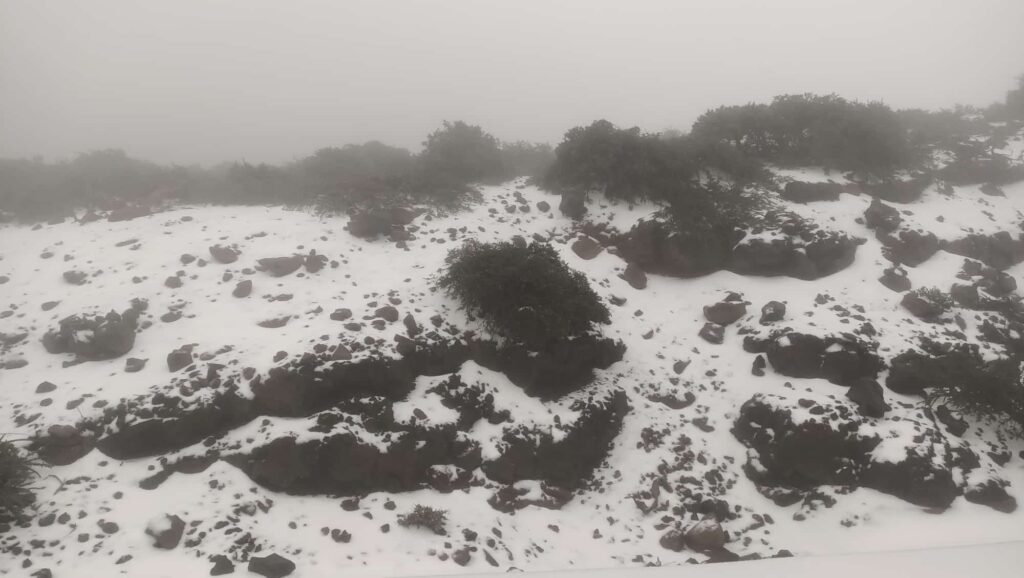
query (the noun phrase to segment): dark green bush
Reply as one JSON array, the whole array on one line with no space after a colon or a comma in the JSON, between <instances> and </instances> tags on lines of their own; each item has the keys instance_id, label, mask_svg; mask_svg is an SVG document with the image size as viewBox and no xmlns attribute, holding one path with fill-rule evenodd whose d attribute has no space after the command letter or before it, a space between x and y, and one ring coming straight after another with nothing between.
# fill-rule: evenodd
<instances>
[{"instance_id":1,"label":"dark green bush","mask_svg":"<svg viewBox=\"0 0 1024 578\"><path fill-rule=\"evenodd\" d=\"M957 363L947 363L949 371L944 371L928 393L927 398L931 404L942 403L965 414L984 419L990 419L1001 424L1017 436L1024 436L1024 386L1021 382L1020 361L1012 358L982 364L979 360L959 359Z\"/></svg>"},{"instance_id":2,"label":"dark green bush","mask_svg":"<svg viewBox=\"0 0 1024 578\"><path fill-rule=\"evenodd\" d=\"M723 107L704 113L693 126L692 133L697 138L728 143L743 153L771 162L787 165L819 165L831 169L856 172L879 177L889 177L894 170L908 165L914 159L907 132L893 111L881 103L858 103L833 95L822 96L805 94L777 96L769 105L757 104Z\"/></svg>"},{"instance_id":3,"label":"dark green bush","mask_svg":"<svg viewBox=\"0 0 1024 578\"><path fill-rule=\"evenodd\" d=\"M557 190L572 190L588 193L594 191L599 192L610 198L637 201L647 199L661 199L670 191L694 177L696 171L677 142L660 139L656 134L642 134L638 128L620 129L605 120L599 120L586 127L575 127L567 132L563 141L555 150L556 159L544 180L545 186Z\"/></svg>"},{"instance_id":4,"label":"dark green bush","mask_svg":"<svg viewBox=\"0 0 1024 578\"><path fill-rule=\"evenodd\" d=\"M609 323L609 311L590 287L584 275L569 268L550 245L536 243L522 247L509 242L483 244L469 240L461 247L452 251L447 258L448 268L439 279L438 286L460 301L464 308L481 318L490 330L535 349L542 349L552 341L579 335L589 331L595 323Z\"/></svg>"},{"instance_id":5,"label":"dark green bush","mask_svg":"<svg viewBox=\"0 0 1024 578\"><path fill-rule=\"evenodd\" d=\"M507 175L503 164L499 141L480 127L460 121L451 122L445 121L442 127L429 135L424 143L424 149L419 158L419 187L430 189L453 186L461 186L471 183L494 182L502 179Z\"/></svg>"},{"instance_id":6,"label":"dark green bush","mask_svg":"<svg viewBox=\"0 0 1024 578\"><path fill-rule=\"evenodd\" d=\"M446 531L447 513L443 510L433 508L421 505L415 505L413 511L399 516L398 520L398 524L404 527L416 527L430 530L438 535L446 535Z\"/></svg>"},{"instance_id":7,"label":"dark green bush","mask_svg":"<svg viewBox=\"0 0 1024 578\"><path fill-rule=\"evenodd\" d=\"M19 449L11 442L0 438L0 524L18 523L28 518L26 511L34 502L35 498L31 484L38 476L37 469L41 464Z\"/></svg>"}]
</instances>

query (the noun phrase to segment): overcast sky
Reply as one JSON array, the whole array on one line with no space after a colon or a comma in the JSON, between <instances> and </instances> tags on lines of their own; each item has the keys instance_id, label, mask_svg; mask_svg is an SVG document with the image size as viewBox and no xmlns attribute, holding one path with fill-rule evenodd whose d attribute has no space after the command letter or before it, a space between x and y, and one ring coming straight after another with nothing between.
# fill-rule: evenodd
<instances>
[{"instance_id":1,"label":"overcast sky","mask_svg":"<svg viewBox=\"0 0 1024 578\"><path fill-rule=\"evenodd\" d=\"M1024 69L1024 0L510 0L226 1L222 0L72 1L0 0L0 157L42 156L54 161L96 148L122 148L133 156L164 162L209 164L227 160L281 162L307 155L317 148L374 139L417 150L425 135L446 119L474 122L502 139L558 142L567 128L600 118L653 131L671 127L687 129L701 112L718 105L762 101L780 93L831 92L862 100L882 100L895 107L943 108L958 103L982 105L1001 99Z\"/></svg>"}]
</instances>

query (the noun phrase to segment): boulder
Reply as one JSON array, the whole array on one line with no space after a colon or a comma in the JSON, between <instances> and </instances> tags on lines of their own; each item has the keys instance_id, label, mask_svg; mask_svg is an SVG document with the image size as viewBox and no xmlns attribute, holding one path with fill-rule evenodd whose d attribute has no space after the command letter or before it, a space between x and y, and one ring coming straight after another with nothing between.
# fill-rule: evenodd
<instances>
[{"instance_id":1,"label":"boulder","mask_svg":"<svg viewBox=\"0 0 1024 578\"><path fill-rule=\"evenodd\" d=\"M574 253L582 259L587 260L593 259L600 254L603 248L597 241L589 237L580 237L573 243L571 247Z\"/></svg>"},{"instance_id":2,"label":"boulder","mask_svg":"<svg viewBox=\"0 0 1024 578\"><path fill-rule=\"evenodd\" d=\"M296 565L292 561L275 553L270 555L261 557L256 556L249 558L248 571L269 578L282 578L291 574L295 571Z\"/></svg>"},{"instance_id":3,"label":"boulder","mask_svg":"<svg viewBox=\"0 0 1024 578\"><path fill-rule=\"evenodd\" d=\"M620 277L635 289L642 290L646 288L648 281L647 276L641 267L633 263L629 263Z\"/></svg>"},{"instance_id":4,"label":"boulder","mask_svg":"<svg viewBox=\"0 0 1024 578\"><path fill-rule=\"evenodd\" d=\"M112 359L123 356L133 348L140 314L146 307L145 302L135 301L129 309L119 314L113 311L104 316L80 316L74 315L61 320L58 329L44 334L43 343L46 350L51 353L71 353L80 359L88 361L98 361Z\"/></svg>"},{"instance_id":5,"label":"boulder","mask_svg":"<svg viewBox=\"0 0 1024 578\"><path fill-rule=\"evenodd\" d=\"M890 233L898 229L902 221L902 217L897 209L883 203L875 197L864 214L865 225L870 229L875 229L880 232L885 233Z\"/></svg>"},{"instance_id":6,"label":"boulder","mask_svg":"<svg viewBox=\"0 0 1024 578\"><path fill-rule=\"evenodd\" d=\"M243 298L248 297L251 293L253 284L251 280L242 280L237 283L233 291L232 290L232 295L237 298Z\"/></svg>"},{"instance_id":7,"label":"boulder","mask_svg":"<svg viewBox=\"0 0 1024 578\"><path fill-rule=\"evenodd\" d=\"M185 528L185 523L181 518L176 515L163 515L151 520L147 526L145 533L154 539L153 546L160 549L170 550L176 548L180 541Z\"/></svg>"},{"instance_id":8,"label":"boulder","mask_svg":"<svg viewBox=\"0 0 1024 578\"><path fill-rule=\"evenodd\" d=\"M898 265L905 265L911 267L916 267L931 258L941 248L941 243L933 233L914 230L901 230L896 233L885 233L879 230L876 237L883 246L883 255L892 262Z\"/></svg>"},{"instance_id":9,"label":"boulder","mask_svg":"<svg viewBox=\"0 0 1024 578\"><path fill-rule=\"evenodd\" d=\"M305 263L305 257L301 255L295 255L287 257L264 258L258 260L258 264L268 273L274 277L280 277L288 275L298 270Z\"/></svg>"},{"instance_id":10,"label":"boulder","mask_svg":"<svg viewBox=\"0 0 1024 578\"><path fill-rule=\"evenodd\" d=\"M214 245L209 247L209 251L212 257L216 262L224 264L230 264L236 262L241 251L230 247L224 247L220 245Z\"/></svg>"},{"instance_id":11,"label":"boulder","mask_svg":"<svg viewBox=\"0 0 1024 578\"><path fill-rule=\"evenodd\" d=\"M823 396L808 400L808 409L795 410L791 399L773 394L758 394L742 406L732 433L751 450L744 471L757 485L805 490L834 485L871 488L897 497L919 506L940 509L948 507L961 491L954 476L954 453L943 435L923 411L906 415L898 422L885 420L869 423L846 403Z\"/></svg>"},{"instance_id":12,"label":"boulder","mask_svg":"<svg viewBox=\"0 0 1024 578\"><path fill-rule=\"evenodd\" d=\"M942 248L948 252L978 260L989 266L999 270L1003 270L1024 261L1024 238L1019 234L1015 237L1006 231L1002 231L988 236L975 234L950 242L942 242Z\"/></svg>"},{"instance_id":13,"label":"boulder","mask_svg":"<svg viewBox=\"0 0 1024 578\"><path fill-rule=\"evenodd\" d=\"M911 283L905 270L901 267L897 266L893 266L883 270L883 274L878 280L882 285L895 292L904 292L911 290Z\"/></svg>"},{"instance_id":14,"label":"boulder","mask_svg":"<svg viewBox=\"0 0 1024 578\"><path fill-rule=\"evenodd\" d=\"M785 185L781 195L783 199L793 202L800 203L805 203L821 201L834 201L838 200L840 195L843 191L843 186L837 183L831 182L811 182L791 181Z\"/></svg>"},{"instance_id":15,"label":"boulder","mask_svg":"<svg viewBox=\"0 0 1024 578\"><path fill-rule=\"evenodd\" d=\"M170 352L167 356L166 360L169 371L173 373L178 371L192 364L192 359L191 346L184 346Z\"/></svg>"},{"instance_id":16,"label":"boulder","mask_svg":"<svg viewBox=\"0 0 1024 578\"><path fill-rule=\"evenodd\" d=\"M762 307L759 323L762 325L766 325L780 321L785 318L786 312L786 306L784 303L777 301L770 301Z\"/></svg>"},{"instance_id":17,"label":"boulder","mask_svg":"<svg viewBox=\"0 0 1024 578\"><path fill-rule=\"evenodd\" d=\"M745 302L739 301L722 301L709 306L704 306L703 311L705 318L711 323L723 326L730 325L745 316L747 311Z\"/></svg>"},{"instance_id":18,"label":"boulder","mask_svg":"<svg viewBox=\"0 0 1024 578\"><path fill-rule=\"evenodd\" d=\"M840 336L821 337L802 333L781 331L771 335L766 351L767 357L776 372L790 377L803 378L822 378L838 385L851 386L864 377L875 378L884 365L874 350L873 346L850 337Z\"/></svg>"},{"instance_id":19,"label":"boulder","mask_svg":"<svg viewBox=\"0 0 1024 578\"><path fill-rule=\"evenodd\" d=\"M698 334L702 338L706 341L713 344L721 344L724 340L724 327L710 322L703 325Z\"/></svg>"},{"instance_id":20,"label":"boulder","mask_svg":"<svg viewBox=\"0 0 1024 578\"><path fill-rule=\"evenodd\" d=\"M688 529L685 533L685 541L687 546L691 549L700 552L708 552L718 550L724 547L727 540L726 532L719 523L713 519L705 519Z\"/></svg>"},{"instance_id":21,"label":"boulder","mask_svg":"<svg viewBox=\"0 0 1024 578\"><path fill-rule=\"evenodd\" d=\"M849 400L856 404L860 413L866 417L880 418L884 416L885 412L891 409L885 401L882 387L876 380L865 377L854 382L847 391L846 396Z\"/></svg>"}]
</instances>

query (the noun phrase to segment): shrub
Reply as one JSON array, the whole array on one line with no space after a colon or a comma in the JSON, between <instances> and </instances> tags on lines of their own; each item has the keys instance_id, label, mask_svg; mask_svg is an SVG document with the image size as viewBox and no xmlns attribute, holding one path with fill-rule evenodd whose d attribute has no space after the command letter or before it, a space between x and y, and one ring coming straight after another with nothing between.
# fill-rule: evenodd
<instances>
[{"instance_id":1,"label":"shrub","mask_svg":"<svg viewBox=\"0 0 1024 578\"><path fill-rule=\"evenodd\" d=\"M502 179L505 175L501 152L498 140L478 126L468 124L462 121L451 122L445 121L442 127L429 135L424 143L424 149L419 158L419 187L429 191L452 186L459 187L470 183L491 182Z\"/></svg>"},{"instance_id":2,"label":"shrub","mask_svg":"<svg viewBox=\"0 0 1024 578\"><path fill-rule=\"evenodd\" d=\"M1007 428L1011 432L1018 436L1024 436L1024 386L1021 382L1021 373L1020 362L1015 359L1005 359L983 364L978 361L970 365L969 360L961 360L955 371L943 373L943 379L931 388L927 396L930 404L942 403L965 414L984 419L991 419Z\"/></svg>"},{"instance_id":3,"label":"shrub","mask_svg":"<svg viewBox=\"0 0 1024 578\"><path fill-rule=\"evenodd\" d=\"M950 295L935 287L922 287L910 291L909 294L917 297L934 307L935 311L940 315L950 311L954 305L954 301Z\"/></svg>"},{"instance_id":4,"label":"shrub","mask_svg":"<svg viewBox=\"0 0 1024 578\"><path fill-rule=\"evenodd\" d=\"M567 132L563 141L555 150L556 160L543 180L548 188L585 192L599 192L610 198L632 201L663 198L667 191L692 178L695 172L678 146L672 146L677 142L662 139L655 135L641 133L638 128L620 129L605 120L599 120L586 127L575 127Z\"/></svg>"},{"instance_id":5,"label":"shrub","mask_svg":"<svg viewBox=\"0 0 1024 578\"><path fill-rule=\"evenodd\" d=\"M593 323L609 323L609 311L590 287L584 275L569 268L550 245L536 243L526 246L505 242L486 244L468 241L462 247L452 251L447 258L447 269L438 281L438 286L460 301L467 310L480 316L490 330L534 349L543 349L549 342L582 334L591 329Z\"/></svg>"},{"instance_id":6,"label":"shrub","mask_svg":"<svg viewBox=\"0 0 1024 578\"><path fill-rule=\"evenodd\" d=\"M912 161L912 153L906 131L893 111L881 103L858 103L833 95L822 96L805 94L777 96L769 105L757 104L723 107L705 113L693 125L692 134L696 137L730 144L742 152L770 162L791 165L818 165L833 169L859 172L878 177L886 177Z\"/></svg>"},{"instance_id":7,"label":"shrub","mask_svg":"<svg viewBox=\"0 0 1024 578\"><path fill-rule=\"evenodd\" d=\"M514 177L523 176L530 177L541 177L548 171L555 158L554 153L550 145L542 143L531 143L523 141L519 141L512 143L502 143L501 148L502 161L507 177Z\"/></svg>"},{"instance_id":8,"label":"shrub","mask_svg":"<svg viewBox=\"0 0 1024 578\"><path fill-rule=\"evenodd\" d=\"M0 438L0 524L18 523L27 519L26 511L34 502L35 498L30 483L39 476L36 469L42 464L18 449L12 442Z\"/></svg>"},{"instance_id":9,"label":"shrub","mask_svg":"<svg viewBox=\"0 0 1024 578\"><path fill-rule=\"evenodd\" d=\"M389 146L375 140L364 144L319 149L313 155L298 162L295 167L304 188L317 198L320 206L332 206L341 209L360 204L372 198L395 196L402 190L415 166L415 159L408 150Z\"/></svg>"},{"instance_id":10,"label":"shrub","mask_svg":"<svg viewBox=\"0 0 1024 578\"><path fill-rule=\"evenodd\" d=\"M420 505L416 505L412 512L399 516L398 521L399 525L406 527L415 527L428 529L438 535L446 535L446 522L447 515L446 511Z\"/></svg>"}]
</instances>

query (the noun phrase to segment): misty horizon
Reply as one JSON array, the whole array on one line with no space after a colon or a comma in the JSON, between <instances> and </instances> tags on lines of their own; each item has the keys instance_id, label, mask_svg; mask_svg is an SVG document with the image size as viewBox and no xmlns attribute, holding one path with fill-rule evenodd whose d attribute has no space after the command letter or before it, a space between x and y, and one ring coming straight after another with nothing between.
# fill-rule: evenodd
<instances>
[{"instance_id":1,"label":"misty horizon","mask_svg":"<svg viewBox=\"0 0 1024 578\"><path fill-rule=\"evenodd\" d=\"M526 3L347 2L343 4L312 2L297 8L271 3L186 2L141 5L105 0L84 4L20 3L1 0L0 9L0 157L65 159L93 150L117 148L133 157L164 163L213 165L233 161L281 163L301 158L320 148L375 140L419 152L425 136L449 119L479 125L504 141L559 142L567 129L601 119L651 132L673 129L687 131L700 114L719 106L769 101L777 94L834 93L852 100L884 102L894 108L944 109L958 104L984 106L1001 99L1021 72L1024 54L1016 29L1024 19L1024 4L1010 0L940 6L915 2L791 2L767 4L739 1L707 4L651 2L622 6L607 2Z\"/></svg>"}]
</instances>

